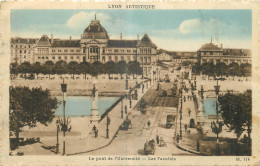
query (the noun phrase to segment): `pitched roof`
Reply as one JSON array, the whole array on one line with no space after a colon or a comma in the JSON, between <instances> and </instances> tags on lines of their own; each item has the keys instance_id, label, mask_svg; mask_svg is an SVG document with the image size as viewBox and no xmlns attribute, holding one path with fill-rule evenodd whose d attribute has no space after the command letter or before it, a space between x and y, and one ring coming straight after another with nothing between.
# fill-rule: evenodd
<instances>
[{"instance_id":1,"label":"pitched roof","mask_svg":"<svg viewBox=\"0 0 260 166\"><path fill-rule=\"evenodd\" d=\"M200 51L222 51L224 50L216 45L217 44L212 43L208 43L203 45L202 46L199 50Z\"/></svg>"},{"instance_id":2,"label":"pitched roof","mask_svg":"<svg viewBox=\"0 0 260 166\"><path fill-rule=\"evenodd\" d=\"M47 35L43 35L37 43L37 46L51 46L50 40Z\"/></svg>"},{"instance_id":3,"label":"pitched roof","mask_svg":"<svg viewBox=\"0 0 260 166\"><path fill-rule=\"evenodd\" d=\"M138 40L108 40L107 47L114 47L129 48L135 48L137 46Z\"/></svg>"},{"instance_id":4,"label":"pitched roof","mask_svg":"<svg viewBox=\"0 0 260 166\"><path fill-rule=\"evenodd\" d=\"M14 44L19 44L17 43L26 44L36 44L37 39L29 38L11 38L11 43Z\"/></svg>"},{"instance_id":5,"label":"pitched roof","mask_svg":"<svg viewBox=\"0 0 260 166\"><path fill-rule=\"evenodd\" d=\"M151 40L147 34L145 34L142 39L141 39L137 45L137 47L156 47L156 46Z\"/></svg>"},{"instance_id":6,"label":"pitched roof","mask_svg":"<svg viewBox=\"0 0 260 166\"><path fill-rule=\"evenodd\" d=\"M52 47L80 47L80 40L66 40L54 39L53 42Z\"/></svg>"}]
</instances>

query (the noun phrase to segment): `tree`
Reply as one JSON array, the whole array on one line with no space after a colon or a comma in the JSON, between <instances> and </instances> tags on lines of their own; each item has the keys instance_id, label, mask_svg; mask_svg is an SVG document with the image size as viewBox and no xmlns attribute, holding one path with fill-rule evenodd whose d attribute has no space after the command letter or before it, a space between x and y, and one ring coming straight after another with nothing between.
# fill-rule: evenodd
<instances>
[{"instance_id":1,"label":"tree","mask_svg":"<svg viewBox=\"0 0 260 166\"><path fill-rule=\"evenodd\" d=\"M14 132L17 140L19 140L19 133L21 128L25 126L34 127L35 127L37 122L38 122L47 126L52 121L55 116L53 109L57 109L58 101L55 97L51 97L50 92L49 90L44 90L40 88L34 88L30 89L27 87L17 87L10 90L10 112L9 116L10 122L10 131Z\"/></svg>"},{"instance_id":2,"label":"tree","mask_svg":"<svg viewBox=\"0 0 260 166\"><path fill-rule=\"evenodd\" d=\"M67 68L68 66L68 71L73 75L73 79L75 79L74 74L78 74L79 72L78 68L79 70L79 66L77 62L76 61L72 61L68 63Z\"/></svg>"},{"instance_id":3,"label":"tree","mask_svg":"<svg viewBox=\"0 0 260 166\"><path fill-rule=\"evenodd\" d=\"M20 64L17 69L18 71L18 73L23 73L24 74L28 73L32 73L31 66L32 65L28 62L23 62L25 63ZM24 78L26 79L26 77L27 79L26 74Z\"/></svg>"},{"instance_id":4,"label":"tree","mask_svg":"<svg viewBox=\"0 0 260 166\"><path fill-rule=\"evenodd\" d=\"M129 73L134 75L135 74L141 75L143 71L141 67L140 66L139 62L135 61L130 61L127 66L128 67L128 71Z\"/></svg>"},{"instance_id":5,"label":"tree","mask_svg":"<svg viewBox=\"0 0 260 166\"><path fill-rule=\"evenodd\" d=\"M116 72L116 66L115 62L111 61L109 61L105 63L104 66L104 72L108 74L109 76L110 79L110 74L112 74Z\"/></svg>"},{"instance_id":6,"label":"tree","mask_svg":"<svg viewBox=\"0 0 260 166\"><path fill-rule=\"evenodd\" d=\"M50 74L54 74L54 63L51 61L46 61L44 65L41 67L43 68L42 71L44 74L48 74L49 76L49 80L50 78Z\"/></svg>"},{"instance_id":7,"label":"tree","mask_svg":"<svg viewBox=\"0 0 260 166\"><path fill-rule=\"evenodd\" d=\"M67 73L68 69L67 71L67 63L65 61L61 60L57 62L56 62L54 66L55 73L58 74L63 74Z\"/></svg>"},{"instance_id":8,"label":"tree","mask_svg":"<svg viewBox=\"0 0 260 166\"><path fill-rule=\"evenodd\" d=\"M86 74L89 73L90 73L90 64L87 62L83 62L79 64L79 72L84 74L85 80L86 78Z\"/></svg>"},{"instance_id":9,"label":"tree","mask_svg":"<svg viewBox=\"0 0 260 166\"><path fill-rule=\"evenodd\" d=\"M121 76L121 80L122 78L122 74L126 73L127 71L127 65L125 61L119 61L117 65L116 66L117 70L116 68L117 74L118 72Z\"/></svg>"},{"instance_id":10,"label":"tree","mask_svg":"<svg viewBox=\"0 0 260 166\"><path fill-rule=\"evenodd\" d=\"M38 75L39 73L43 73L42 69L43 71L43 69L40 63L38 62L37 62L33 64L31 68L31 71L36 74L36 75L38 81Z\"/></svg>"},{"instance_id":11,"label":"tree","mask_svg":"<svg viewBox=\"0 0 260 166\"><path fill-rule=\"evenodd\" d=\"M227 94L219 96L218 100L220 105L220 109L219 111L221 114L225 124L232 130L236 133L237 137L237 139L239 138L243 131L247 130L249 139L250 139L251 128L252 124L251 120L252 118L252 94L251 90L248 90L244 93L235 94L227 92Z\"/></svg>"}]
</instances>

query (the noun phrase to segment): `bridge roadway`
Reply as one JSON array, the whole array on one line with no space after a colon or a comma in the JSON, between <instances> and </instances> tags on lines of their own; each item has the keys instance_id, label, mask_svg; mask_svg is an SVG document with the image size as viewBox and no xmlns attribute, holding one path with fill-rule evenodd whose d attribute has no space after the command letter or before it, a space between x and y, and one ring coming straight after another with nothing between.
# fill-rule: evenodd
<instances>
[{"instance_id":1,"label":"bridge roadway","mask_svg":"<svg viewBox=\"0 0 260 166\"><path fill-rule=\"evenodd\" d=\"M193 155L189 153L179 149L173 144L174 128L168 129L165 128L166 116L163 108L169 106L173 106L176 102L174 97L161 97L162 91L156 91L156 86L155 86L147 92L144 96L144 98L147 102L148 107L146 115L142 113L136 109L132 111L132 113L129 118L131 119L132 123L132 128L127 130L119 130L119 131L116 137L109 146L105 147L104 148L87 153L89 155L144 155L143 148L144 148L144 144L147 140L152 139L156 139L156 135L158 135L163 138L163 139L167 146L162 147L156 146L155 155L182 155L180 156L189 155ZM162 89L166 88L170 88L171 84L166 83L162 83ZM149 128L147 123L150 119L151 124Z\"/></svg>"}]
</instances>

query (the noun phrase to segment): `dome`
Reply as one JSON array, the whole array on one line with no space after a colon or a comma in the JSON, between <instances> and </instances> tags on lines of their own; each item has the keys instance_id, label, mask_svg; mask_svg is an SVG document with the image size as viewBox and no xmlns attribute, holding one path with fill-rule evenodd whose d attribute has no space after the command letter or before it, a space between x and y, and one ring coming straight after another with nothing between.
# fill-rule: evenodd
<instances>
[{"instance_id":1,"label":"dome","mask_svg":"<svg viewBox=\"0 0 260 166\"><path fill-rule=\"evenodd\" d=\"M106 31L101 25L99 20L92 20L89 26L84 30L82 38L85 39L107 39L109 38L107 33Z\"/></svg>"}]
</instances>

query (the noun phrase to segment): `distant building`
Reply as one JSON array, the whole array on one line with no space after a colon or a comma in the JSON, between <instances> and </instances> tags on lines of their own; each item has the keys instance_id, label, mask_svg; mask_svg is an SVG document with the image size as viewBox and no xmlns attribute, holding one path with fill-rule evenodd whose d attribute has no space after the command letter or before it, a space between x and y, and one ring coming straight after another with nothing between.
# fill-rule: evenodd
<instances>
[{"instance_id":1,"label":"distant building","mask_svg":"<svg viewBox=\"0 0 260 166\"><path fill-rule=\"evenodd\" d=\"M157 56L157 61L171 61L172 59L172 55L167 52L160 52L162 53L158 53Z\"/></svg>"},{"instance_id":2,"label":"distant building","mask_svg":"<svg viewBox=\"0 0 260 166\"><path fill-rule=\"evenodd\" d=\"M245 63L250 63L251 65L251 54L250 50L246 49L224 49L221 43L221 47L219 47L211 41L210 43L207 43L203 45L202 46L197 52L198 54L198 60L200 63L201 64L209 62L213 62L214 64L222 62L228 65L233 62L240 64Z\"/></svg>"},{"instance_id":3,"label":"distant building","mask_svg":"<svg viewBox=\"0 0 260 166\"><path fill-rule=\"evenodd\" d=\"M121 40L116 40L110 39L105 28L102 27L99 20L94 19L89 25L83 32L80 39L75 40L70 38L65 40L61 39L54 39L52 34L50 39L47 35L43 35L40 39L33 39L11 38L11 62L19 64L25 62L34 63L38 62L43 64L47 61L51 61L56 62L62 60L68 63L72 61L75 61L79 63L83 62L87 62L92 63L98 61L105 63L109 61L119 62L120 61L124 61L127 63L131 61L138 61L141 65L144 71L144 75L150 74L153 65L156 65L156 53L157 47L151 40L147 34L144 35L140 41L139 39L133 40L123 40L121 35Z\"/></svg>"}]
</instances>

